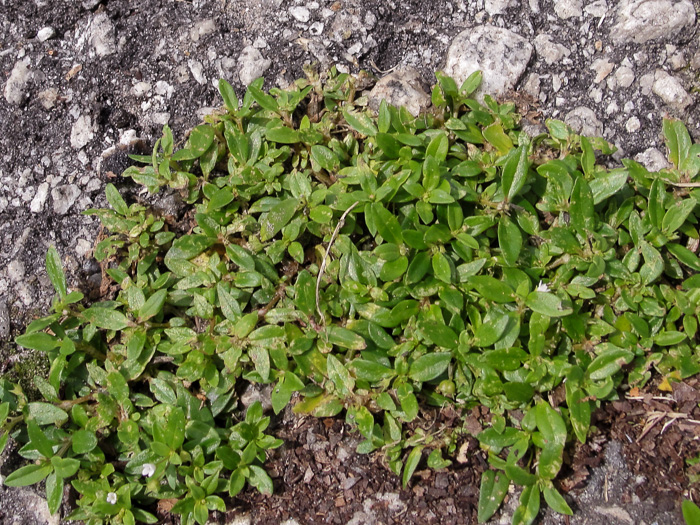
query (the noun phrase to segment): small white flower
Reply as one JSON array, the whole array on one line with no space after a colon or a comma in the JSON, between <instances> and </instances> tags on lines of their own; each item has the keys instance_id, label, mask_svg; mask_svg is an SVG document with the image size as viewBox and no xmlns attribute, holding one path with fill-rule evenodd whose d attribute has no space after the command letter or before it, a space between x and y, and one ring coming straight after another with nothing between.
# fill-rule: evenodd
<instances>
[{"instance_id":1,"label":"small white flower","mask_svg":"<svg viewBox=\"0 0 700 525\"><path fill-rule=\"evenodd\" d=\"M150 463L147 463L143 465L141 475L145 477L150 477L154 475L156 468L154 464Z\"/></svg>"},{"instance_id":2,"label":"small white flower","mask_svg":"<svg viewBox=\"0 0 700 525\"><path fill-rule=\"evenodd\" d=\"M113 505L117 503L117 495L115 492L111 492L107 494L106 500L108 503Z\"/></svg>"},{"instance_id":3,"label":"small white flower","mask_svg":"<svg viewBox=\"0 0 700 525\"><path fill-rule=\"evenodd\" d=\"M536 291L541 292L550 292L548 285L540 280L538 285L536 289Z\"/></svg>"}]
</instances>

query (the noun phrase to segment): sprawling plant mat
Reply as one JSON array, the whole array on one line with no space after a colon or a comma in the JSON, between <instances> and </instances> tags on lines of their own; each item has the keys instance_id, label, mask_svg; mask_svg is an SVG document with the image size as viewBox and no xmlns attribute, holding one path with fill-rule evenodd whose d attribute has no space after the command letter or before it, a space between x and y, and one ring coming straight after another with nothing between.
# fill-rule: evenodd
<instances>
[{"instance_id":1,"label":"sprawling plant mat","mask_svg":"<svg viewBox=\"0 0 700 525\"><path fill-rule=\"evenodd\" d=\"M481 80L477 72L461 86L438 72L430 111L417 117L383 102L376 117L356 92L354 78L334 71L327 75L312 74L288 90L262 91L262 78L251 85L240 103L228 82L219 83L225 107L194 129L180 146L166 127L151 156L134 158L146 166L128 168L123 174L153 193L166 186L178 190L190 210L181 217L167 216L138 203L128 205L113 184L106 187L111 209L93 210L109 233L94 249L106 272L105 301L87 305L81 292L68 290L59 255L53 247L47 254L47 270L57 292L52 314L30 324L18 345L47 352L52 364L48 378L35 378L44 401L30 401L18 386L0 379L1 449L10 435L24 444L19 453L33 462L6 477L8 487L45 481L51 511L59 510L66 481L81 495L71 518L93 523L155 523L155 503L167 501L183 523L206 523L210 510L225 510L224 495L235 496L248 483L266 493L274 487L264 467L267 452L282 443L265 432L270 421L259 401L240 411L239 396L249 383L272 385L271 408L277 415L292 401L294 411L324 417L343 415L363 437L357 452L384 451L389 466L408 485L419 464L445 469L465 428L420 426L421 405L452 405L465 412L480 404L488 408L487 428L476 436L492 464L481 480L479 519L484 522L498 510L511 482L524 487L513 524L532 524L543 500L559 513L572 512L555 486L567 442L587 440L592 410L625 390L644 387L655 371L663 377L661 388L700 372L697 332L700 297L698 216L700 153L681 122L666 119L663 127L672 168L654 174L629 159L613 170L605 167L614 148L602 139L579 136L559 120L546 121L548 133L532 138L519 129L514 104L470 98Z\"/></svg>"}]
</instances>

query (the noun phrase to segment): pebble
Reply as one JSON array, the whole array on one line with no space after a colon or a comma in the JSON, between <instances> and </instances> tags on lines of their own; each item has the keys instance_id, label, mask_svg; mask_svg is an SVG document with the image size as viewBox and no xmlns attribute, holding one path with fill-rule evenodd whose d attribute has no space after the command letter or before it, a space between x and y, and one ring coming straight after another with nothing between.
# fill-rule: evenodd
<instances>
[{"instance_id":1,"label":"pebble","mask_svg":"<svg viewBox=\"0 0 700 525\"><path fill-rule=\"evenodd\" d=\"M252 46L246 46L242 51L238 59L239 77L241 83L247 86L256 79L262 76L271 65L271 61L263 57L259 50Z\"/></svg>"},{"instance_id":2,"label":"pebble","mask_svg":"<svg viewBox=\"0 0 700 525\"><path fill-rule=\"evenodd\" d=\"M369 102L369 106L373 111L378 111L382 99L386 99L388 103L397 107L404 106L412 115L416 116L422 111L428 108L431 102L431 98L423 89L420 82L420 74L413 68L406 67L395 71L384 77L375 85L368 96Z\"/></svg>"},{"instance_id":3,"label":"pebble","mask_svg":"<svg viewBox=\"0 0 700 525\"><path fill-rule=\"evenodd\" d=\"M513 7L513 0L484 0L484 8L488 14L492 16L502 14L504 14L508 8Z\"/></svg>"},{"instance_id":4,"label":"pebble","mask_svg":"<svg viewBox=\"0 0 700 525\"><path fill-rule=\"evenodd\" d=\"M482 98L485 92L494 96L502 95L514 87L524 72L533 51L533 47L526 39L510 30L489 25L482 25L462 32L455 37L447 53L445 72L454 78L459 86L473 71L482 70L483 80L477 95Z\"/></svg>"},{"instance_id":5,"label":"pebble","mask_svg":"<svg viewBox=\"0 0 700 525\"><path fill-rule=\"evenodd\" d=\"M104 11L96 15L90 23L88 37L90 42L93 47L96 54L101 57L107 56L116 52L115 33L114 27L109 17Z\"/></svg>"},{"instance_id":6,"label":"pebble","mask_svg":"<svg viewBox=\"0 0 700 525\"><path fill-rule=\"evenodd\" d=\"M606 15L608 11L608 6L606 0L598 0L584 7L584 12L596 18L600 18Z\"/></svg>"},{"instance_id":7,"label":"pebble","mask_svg":"<svg viewBox=\"0 0 700 525\"><path fill-rule=\"evenodd\" d=\"M38 98L42 106L47 110L49 110L53 108L58 97L58 90L52 87L42 91L38 94Z\"/></svg>"},{"instance_id":8,"label":"pebble","mask_svg":"<svg viewBox=\"0 0 700 525\"><path fill-rule=\"evenodd\" d=\"M190 71L192 74L196 82L202 85L206 84L207 80L203 72L203 66L201 62L197 60L193 59L189 59L187 63Z\"/></svg>"},{"instance_id":9,"label":"pebble","mask_svg":"<svg viewBox=\"0 0 700 525\"><path fill-rule=\"evenodd\" d=\"M602 82L611 73L615 66L615 64L611 62L606 58L603 58L594 60L590 67L596 74L594 81L594 83L598 84Z\"/></svg>"},{"instance_id":10,"label":"pebble","mask_svg":"<svg viewBox=\"0 0 700 525\"><path fill-rule=\"evenodd\" d=\"M590 108L583 106L579 106L566 114L564 121L572 127L576 133L587 136L594 137L602 137L604 130L602 122L598 119L595 112Z\"/></svg>"},{"instance_id":11,"label":"pebble","mask_svg":"<svg viewBox=\"0 0 700 525\"><path fill-rule=\"evenodd\" d=\"M214 32L217 28L216 23L214 19L205 19L194 24L194 25L190 31L190 39L194 42L198 42L202 37L210 34Z\"/></svg>"},{"instance_id":12,"label":"pebble","mask_svg":"<svg viewBox=\"0 0 700 525\"><path fill-rule=\"evenodd\" d=\"M150 91L152 87L150 83L146 82L137 82L131 89L131 94L136 97L140 97L146 95Z\"/></svg>"},{"instance_id":13,"label":"pebble","mask_svg":"<svg viewBox=\"0 0 700 525\"><path fill-rule=\"evenodd\" d=\"M76 149L80 149L87 145L94 137L94 130L92 120L89 115L81 115L72 126L70 140L71 146Z\"/></svg>"},{"instance_id":14,"label":"pebble","mask_svg":"<svg viewBox=\"0 0 700 525\"><path fill-rule=\"evenodd\" d=\"M641 124L639 119L637 117L633 116L628 119L625 125L626 130L630 133L632 133L636 132L641 128Z\"/></svg>"},{"instance_id":15,"label":"pebble","mask_svg":"<svg viewBox=\"0 0 700 525\"><path fill-rule=\"evenodd\" d=\"M25 273L25 268L23 262L16 258L7 265L7 276L13 281L18 282L24 277Z\"/></svg>"},{"instance_id":16,"label":"pebble","mask_svg":"<svg viewBox=\"0 0 700 525\"><path fill-rule=\"evenodd\" d=\"M549 65L559 62L561 59L570 55L570 50L564 46L553 41L549 34L544 33L537 36L534 40L535 49L539 57L543 58L545 62Z\"/></svg>"},{"instance_id":17,"label":"pebble","mask_svg":"<svg viewBox=\"0 0 700 525\"><path fill-rule=\"evenodd\" d=\"M69 184L56 187L50 192L53 199L53 210L56 215L65 215L71 207L75 203L81 192L77 185L73 184Z\"/></svg>"},{"instance_id":18,"label":"pebble","mask_svg":"<svg viewBox=\"0 0 700 525\"><path fill-rule=\"evenodd\" d=\"M652 86L652 92L661 98L666 105L678 110L683 110L693 102L691 98L677 79L663 70L657 70L654 76L654 82Z\"/></svg>"},{"instance_id":19,"label":"pebble","mask_svg":"<svg viewBox=\"0 0 700 525\"><path fill-rule=\"evenodd\" d=\"M582 10L582 0L554 0L554 10L558 17L562 19L566 19L574 17L581 17L583 13Z\"/></svg>"},{"instance_id":20,"label":"pebble","mask_svg":"<svg viewBox=\"0 0 700 525\"><path fill-rule=\"evenodd\" d=\"M289 9L289 14L298 21L302 23L308 22L310 18L310 11L306 7L300 6L294 6Z\"/></svg>"},{"instance_id":21,"label":"pebble","mask_svg":"<svg viewBox=\"0 0 700 525\"><path fill-rule=\"evenodd\" d=\"M663 37L668 39L677 35L688 26L692 27L695 23L695 9L691 0L681 0L676 2L671 0L621 0L617 6L617 23L610 29L610 35L614 43L643 43Z\"/></svg>"},{"instance_id":22,"label":"pebble","mask_svg":"<svg viewBox=\"0 0 700 525\"><path fill-rule=\"evenodd\" d=\"M5 85L4 92L4 97L9 104L20 105L28 98L27 88L31 78L31 72L28 67L28 59L24 59L16 62Z\"/></svg>"},{"instance_id":23,"label":"pebble","mask_svg":"<svg viewBox=\"0 0 700 525\"><path fill-rule=\"evenodd\" d=\"M55 35L55 31L53 27L47 26L38 31L36 36L37 38L40 42L44 42L48 40L54 36Z\"/></svg>"},{"instance_id":24,"label":"pebble","mask_svg":"<svg viewBox=\"0 0 700 525\"><path fill-rule=\"evenodd\" d=\"M642 164L651 172L656 172L669 167L671 167L664 155L656 148L650 147L635 156L634 160Z\"/></svg>"},{"instance_id":25,"label":"pebble","mask_svg":"<svg viewBox=\"0 0 700 525\"><path fill-rule=\"evenodd\" d=\"M30 211L33 213L38 213L43 211L44 205L47 199L48 195L49 186L47 182L43 182L38 186L37 191L32 200L30 204Z\"/></svg>"}]
</instances>

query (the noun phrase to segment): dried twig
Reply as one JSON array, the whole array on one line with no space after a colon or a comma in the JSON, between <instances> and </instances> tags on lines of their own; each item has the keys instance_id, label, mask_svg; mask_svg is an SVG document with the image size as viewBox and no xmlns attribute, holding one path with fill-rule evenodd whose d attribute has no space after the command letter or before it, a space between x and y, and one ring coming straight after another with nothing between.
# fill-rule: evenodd
<instances>
[{"instance_id":1,"label":"dried twig","mask_svg":"<svg viewBox=\"0 0 700 525\"><path fill-rule=\"evenodd\" d=\"M320 308L320 284L325 271L328 257L332 246L340 230L344 224L347 216L361 201L356 201L342 214L329 242L325 252L317 278L315 292L316 304L316 308L321 324L325 324L325 320Z\"/></svg>"}]
</instances>

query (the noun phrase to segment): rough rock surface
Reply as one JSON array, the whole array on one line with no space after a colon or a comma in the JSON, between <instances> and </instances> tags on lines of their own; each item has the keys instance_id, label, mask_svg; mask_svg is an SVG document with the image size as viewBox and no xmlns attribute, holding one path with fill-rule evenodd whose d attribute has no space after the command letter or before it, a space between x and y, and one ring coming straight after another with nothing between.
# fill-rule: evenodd
<instances>
[{"instance_id":1,"label":"rough rock surface","mask_svg":"<svg viewBox=\"0 0 700 525\"><path fill-rule=\"evenodd\" d=\"M387 102L396 106L406 106L410 113L415 116L430 106L431 102L430 96L426 93L421 85L420 75L414 68L402 68L385 76L380 80L376 84L369 93L369 105L372 110L377 111L382 100L387 100Z\"/></svg>"},{"instance_id":2,"label":"rough rock surface","mask_svg":"<svg viewBox=\"0 0 700 525\"><path fill-rule=\"evenodd\" d=\"M378 77L397 66L418 71L415 103L424 100L417 86L432 86L436 69L444 69L462 79L476 68L484 69L484 92L506 97L527 92L544 118L559 118L606 138L620 147L620 155L635 157L655 169L666 162L660 131L662 117L667 114L683 118L695 140L700 140L700 111L697 104L700 55L696 16L700 3L687 0L426 0L212 0L170 1L90 0L63 2L4 0L0 5L0 250L0 346L0 362L12 347L9 342L32 316L46 310L53 292L42 263L48 245L57 245L73 287L100 280L100 270L88 257L98 231L97 219L79 214L87 208L105 205L104 186L111 179L126 193L134 191L127 181L109 178L129 166L124 146L148 151L167 122L178 137L201 119L200 109L220 105L215 83L221 77L231 81L240 96L249 81L264 73L267 86L284 86L302 75L305 64L354 72L364 68ZM177 206L171 195L163 197L160 206ZM624 511L635 517L632 504ZM658 523L672 523L661 515ZM0 494L4 506L8 491Z\"/></svg>"}]
</instances>

